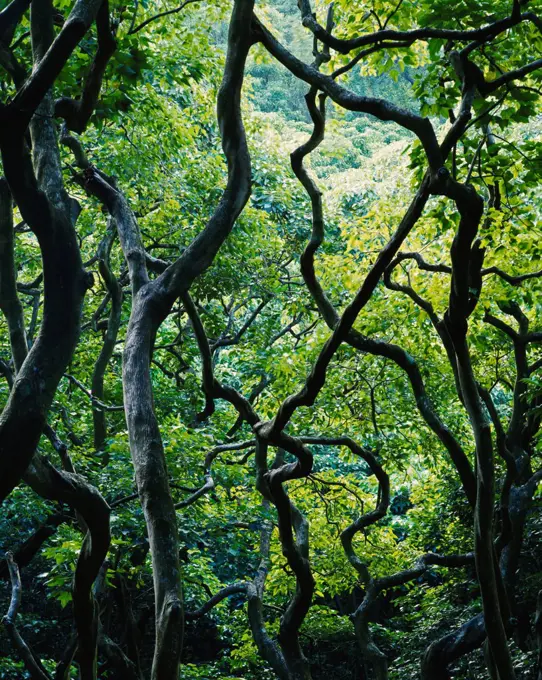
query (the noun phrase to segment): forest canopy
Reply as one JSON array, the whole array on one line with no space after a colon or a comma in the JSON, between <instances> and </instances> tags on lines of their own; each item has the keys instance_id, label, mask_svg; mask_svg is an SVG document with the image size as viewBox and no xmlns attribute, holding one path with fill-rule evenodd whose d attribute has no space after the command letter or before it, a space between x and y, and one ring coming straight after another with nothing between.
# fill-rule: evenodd
<instances>
[{"instance_id":1,"label":"forest canopy","mask_svg":"<svg viewBox=\"0 0 542 680\"><path fill-rule=\"evenodd\" d=\"M542 0L183 0L0 0L0 678L19 680L413 680L542 680L542 209Z\"/></svg>"}]
</instances>

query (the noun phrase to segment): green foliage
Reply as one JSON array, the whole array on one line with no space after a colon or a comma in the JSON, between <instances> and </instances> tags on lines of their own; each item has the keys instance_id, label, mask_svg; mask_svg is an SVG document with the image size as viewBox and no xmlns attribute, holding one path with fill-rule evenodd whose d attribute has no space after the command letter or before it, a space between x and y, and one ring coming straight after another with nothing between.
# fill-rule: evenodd
<instances>
[{"instance_id":1,"label":"green foliage","mask_svg":"<svg viewBox=\"0 0 542 680\"><path fill-rule=\"evenodd\" d=\"M250 58L244 112L252 159L253 191L250 202L209 271L191 287L210 341L236 334L262 300L265 306L237 343L219 349L214 356L215 377L248 396L265 376L270 386L254 398L261 418L272 418L280 401L301 387L329 332L301 284L298 261L311 232L310 203L289 168L289 154L309 137L311 127L304 101L307 88L257 48ZM226 173L214 109L224 58L226 3L203 3L133 35L128 32L134 9L113 2L113 18L118 24L118 47L108 69L99 104L82 141L92 163L117 180L138 219L145 246L154 257L175 259L209 220L224 187ZM472 550L472 514L448 455L421 418L405 373L392 364L345 346L339 350L315 407L296 412L288 434L348 435L375 452L391 477L391 513L355 538L356 551L376 578L409 568L423 552L462 553ZM315 259L318 278L335 306L342 311L363 282L377 254L397 228L415 185L425 170L424 148L403 129L359 114L341 112L329 102L326 140L307 164L325 194L326 238ZM479 233L487 267L498 266L515 276L540 267L542 136L538 72L504 104L496 96L474 102L474 120L457 152L454 173L489 199L497 189L503 199L501 209L489 208ZM194 611L225 585L255 577L261 526L274 522L264 604L269 635L277 635L280 617L296 586L283 554L274 513L263 505L255 486L253 456L241 462L243 451L220 454L213 463L214 490L178 512L185 607ZM316 447L313 475L289 484L289 495L311 525L310 556L316 582L314 603L301 631L325 669L334 657L328 646L345 645L353 659L357 654L350 617L364 589L341 547L340 532L377 502L378 486L367 466L343 447ZM92 451L92 408L88 396L66 377L61 380L49 422L69 445L73 464L112 504L112 541L104 587L111 602L127 583L139 614L152 606L152 569L142 511L137 499L127 500L135 488L123 413L107 411L108 438L103 451ZM180 503L203 483L205 454L227 439L238 413L221 400L212 418L200 424L195 415L202 410L201 361L191 325L179 303L160 328L151 366L156 408L175 502ZM435 568L392 594L371 629L378 643L394 661L391 679L415 678L425 646L481 610L474 570L449 571ZM435 40L406 49L374 52L343 81L357 94L383 98L432 119L441 139L449 129L449 112L456 106L461 87L450 66L444 40ZM426 314L407 297L379 285L355 327L366 336L398 344L417 360L438 414L470 455L474 447L468 417L458 397L447 356ZM538 278L519 289L493 276L486 278L471 324L470 345L477 377L492 392L499 415L507 422L512 410L514 367L510 343L482 321L486 311L499 315L502 302L516 300L539 330L542 286ZM222 601L206 618L216 647L207 655L199 650L196 623L187 625L189 657L182 671L184 679L265 680L275 677L259 656L247 623L246 602L240 597ZM95 279L85 301L82 341L68 371L88 387L104 336L95 314L107 292L93 257L107 225L104 213L73 180L72 158L65 148L62 159L69 188L84 208L77 227L83 254ZM37 559L35 582L48 595L36 608L42 614L69 609L75 566L83 538L77 518L73 517L51 537ZM508 15L510 2L422 0L403 3L389 25L398 30L428 26L472 28ZM420 252L429 263L444 262L460 219L448 202L435 196L402 250ZM21 486L11 495L0 518L0 547L11 550L59 508ZM504 72L517 67L542 44L536 30L526 26L500 44L489 44L480 65L489 81L497 76L494 60ZM300 58L311 61L312 40L300 23L293 3L275 0L261 6L262 17ZM362 1L335 0L339 36L375 31L375 16L388 17L398 5L386 0ZM409 263L392 274L400 284L412 286L441 317L448 305L448 276L424 271ZM59 77L57 87L64 96L76 96L96 45L96 37L90 32ZM121 354L131 302L128 292L123 301L121 332L106 373L104 403L119 406L123 400ZM20 282L35 279L41 268L36 239L24 230L16 235ZM1 647L0 678L23 678L22 665ZM540 560L541 523L533 517L529 526L529 561ZM530 608L542 583L538 570L531 568L521 593ZM542 395L539 373L525 380L525 397L532 404ZM62 613L27 637L53 636L53 623L69 633ZM480 657L459 667L463 678L482 678ZM136 24L166 8L162 2L143 2ZM0 358L10 360L9 338L3 317L0 323ZM116 243L110 261L118 277L125 276L125 264ZM514 650L518 669L533 664L534 651ZM42 310L25 304L26 324L41 320ZM480 146L480 136L490 120L493 143ZM326 73L346 63L346 58L334 54ZM40 452L55 457L53 447L42 437ZM251 431L245 422L234 437L250 439ZM5 404L10 390L1 383L0 398ZM540 459L540 437L535 440L534 460ZM123 623L115 619L112 627L120 636ZM12 96L11 86L2 84L3 95ZM31 63L28 44L21 61ZM335 672L348 672L348 659ZM320 20L325 5L315 3ZM498 460L498 477L506 470Z\"/></svg>"}]
</instances>

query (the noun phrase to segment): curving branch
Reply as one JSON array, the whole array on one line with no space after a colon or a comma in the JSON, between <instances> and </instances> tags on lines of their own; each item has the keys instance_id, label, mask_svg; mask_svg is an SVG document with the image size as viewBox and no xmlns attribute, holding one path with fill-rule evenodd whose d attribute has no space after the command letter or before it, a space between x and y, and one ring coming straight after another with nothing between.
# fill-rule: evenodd
<instances>
[{"instance_id":1,"label":"curving branch","mask_svg":"<svg viewBox=\"0 0 542 680\"><path fill-rule=\"evenodd\" d=\"M9 48L2 44L0 39L0 67L4 69L11 78L16 88L21 87L27 75L26 70L24 67L16 57L12 49ZM1 104L0 106L0 112L1 110Z\"/></svg>"},{"instance_id":2,"label":"curving branch","mask_svg":"<svg viewBox=\"0 0 542 680\"><path fill-rule=\"evenodd\" d=\"M445 185L449 181L449 173L445 168L441 168L438 174L439 179L437 184L431 181L429 173L425 176L406 214L394 235L388 243L380 252L378 257L357 294L339 319L321 292L312 287L315 297L327 322L333 329L333 333L324 346L311 371L302 389L296 394L289 396L280 406L274 419L267 423L259 425L258 434L268 439L283 430L297 408L313 404L325 381L327 369L338 347L348 338L358 314L370 298L381 276L387 268L403 242L420 217L431 192L440 193L439 182ZM463 133L469 114L469 99L465 98L461 113L442 144L441 150L445 158L450 151L457 136ZM460 461L460 468L464 473L462 479L468 480L470 467L466 458Z\"/></svg>"},{"instance_id":3,"label":"curving branch","mask_svg":"<svg viewBox=\"0 0 542 680\"><path fill-rule=\"evenodd\" d=\"M103 402L94 395L94 393L87 389L84 384L72 375L66 373L65 377L74 385L88 397L91 401L94 407L106 412L113 411L123 411L125 407L121 406L109 405Z\"/></svg>"},{"instance_id":4,"label":"curving branch","mask_svg":"<svg viewBox=\"0 0 542 680\"><path fill-rule=\"evenodd\" d=\"M444 265L431 265L425 262L421 257L411 253L402 254L400 253L384 272L383 282L387 288L407 295L413 302L417 306L426 313L441 341L442 345L445 350L451 368L454 376L457 394L463 404L463 397L457 364L452 342L444 320L439 318L430 302L422 298L414 289L411 285L400 284L392 279L393 270L406 259L411 259L415 260L420 268L429 271L444 273L451 273L451 268Z\"/></svg>"},{"instance_id":5,"label":"curving branch","mask_svg":"<svg viewBox=\"0 0 542 680\"><path fill-rule=\"evenodd\" d=\"M472 93L466 92L462 100L459 115L439 147L436 155L428 153L429 163L439 160L439 166L434 178L430 172L426 173L413 200L395 233L379 254L358 292L340 317L336 316L325 296L313 286L315 298L328 325L332 326L333 332L322 349L303 387L297 394L291 395L282 403L272 421L259 425L258 434L265 438L278 437L299 406L312 406L325 382L328 367L336 351L348 337L359 314L370 298L380 279L423 212L426 203L431 193L438 194L450 185L455 186L450 179L449 171L440 165L447 157L456 142L464 132L470 116L470 107L472 103ZM264 43L273 55L276 50L284 56L285 50L268 33L264 33ZM321 232L320 216L317 212L314 223ZM296 60L292 55L286 54L286 61ZM307 66L299 61L299 68L303 71ZM322 76L316 69L312 69L317 78ZM299 156L302 161L304 151L302 147ZM432 128L429 138L435 133ZM315 116L313 105L311 115ZM465 460L460 467L465 467ZM309 249L307 257L311 258Z\"/></svg>"},{"instance_id":6,"label":"curving branch","mask_svg":"<svg viewBox=\"0 0 542 680\"><path fill-rule=\"evenodd\" d=\"M177 680L183 631L183 621L178 554L177 518L170 491L162 441L153 406L150 364L156 333L177 299L210 264L229 233L249 197L251 181L250 160L241 116L240 101L246 58L252 42L250 31L253 4L252 0L236 0L231 18L227 57L223 80L218 97L218 117L228 168L228 183L215 212L203 230L177 260L151 282L147 270L147 258L136 219L125 199L112 180L90 166L85 169L82 179L85 189L101 201L115 220L122 249L128 265L133 294L131 315L125 345L123 367L124 400L131 450L140 500L145 514L153 562L156 620L156 642L152 673L153 680Z\"/></svg>"},{"instance_id":7,"label":"curving branch","mask_svg":"<svg viewBox=\"0 0 542 680\"><path fill-rule=\"evenodd\" d=\"M481 43L491 40L502 33L524 21L529 21L540 27L542 23L534 13L523 13L513 12L511 16L485 25L479 28L461 30L430 27L418 28L406 31L400 31L383 27L379 31L348 39L337 38L317 22L312 10L310 0L298 0L298 5L300 9L303 23L322 43L342 54L347 54L354 49L361 47L378 43L384 40L393 41L408 41L427 40L432 38L443 39L451 41L474 41Z\"/></svg>"},{"instance_id":8,"label":"curving branch","mask_svg":"<svg viewBox=\"0 0 542 680\"><path fill-rule=\"evenodd\" d=\"M434 193L442 193L455 201L461 216L461 224L452 249L452 268L428 267L423 260L415 257L423 267L445 273L452 273L452 288L446 322L447 340L452 354L457 354L458 376L461 381L460 397L465 389L469 390L467 407L476 437L480 456L486 477L483 482L484 497L480 503L480 483L477 492L470 491L471 500L478 496L477 517L477 564L486 569L484 578L493 574L493 582L485 581L483 599L492 616L490 637L493 635L497 666L504 672L511 671L510 661L505 642L504 631L499 619L499 578L495 575L491 539L492 511L490 506L493 492L486 487L493 473L493 464L491 458L491 439L480 433L485 432L479 394L473 380L466 344L460 339L466 336L466 321L476 306L481 286L483 253L475 242L472 248L481 215L481 203L472 190L457 184L443 173L443 185ZM309 270L309 275L305 277L308 287L328 325L336 330L341 320ZM303 390L286 401L279 410L275 422L281 415L281 409L287 412L279 424L283 427L297 406L312 403L312 395L306 395L320 357ZM468 471L462 478L469 481L464 487L473 489L473 476L467 460L463 453L460 469ZM433 310L410 288L398 287L401 291L406 292L433 317ZM318 200L316 187L301 176L298 169L297 175L316 205ZM467 120L472 96L465 92L461 115ZM315 223L322 234L321 214L313 209L313 239ZM379 655L375 652L374 657L382 668L380 673L385 674L384 665L378 661ZM480 518L480 507L485 504L486 517ZM453 133L446 141L446 146L452 142ZM320 123L316 119L314 136ZM294 403L294 408L287 402L291 399ZM365 645L369 645L369 638L365 637ZM438 320L434 317L435 326Z\"/></svg>"},{"instance_id":9,"label":"curving branch","mask_svg":"<svg viewBox=\"0 0 542 680\"><path fill-rule=\"evenodd\" d=\"M24 479L38 494L45 498L66 503L76 511L81 525L86 534L81 550L75 575L73 592L74 610L82 680L96 680L96 659L98 616L92 592L92 586L109 548L109 508L99 492L81 477L75 474L65 446L50 426L44 425L42 429L51 440L68 471L58 471L49 462L35 454L24 473ZM14 278L9 271L1 273L9 275L7 282L2 278L4 293L11 302L4 309L10 333L13 354L20 357L22 363L9 397L15 392L19 380L32 356L32 350L28 355L24 337L12 331L20 326L17 309L13 302L18 301ZM46 525L21 551L25 559L29 559L39 548L42 542L56 530L56 525L47 531ZM13 241L7 241L7 250L2 254L8 263L13 261ZM41 130L36 130L36 144L41 143ZM13 343L21 343L18 348Z\"/></svg>"},{"instance_id":10,"label":"curving branch","mask_svg":"<svg viewBox=\"0 0 542 680\"><path fill-rule=\"evenodd\" d=\"M103 0L77 0L74 5L60 32L48 46L32 73L25 82L11 102L0 110L0 121L2 125L2 137L15 131L20 135L24 132L30 120L65 65L71 55L95 19Z\"/></svg>"},{"instance_id":11,"label":"curving branch","mask_svg":"<svg viewBox=\"0 0 542 680\"><path fill-rule=\"evenodd\" d=\"M56 470L45 457L35 456L25 474L25 481L43 498L66 503L80 515L87 530L78 559L73 584L73 606L77 637L78 658L82 680L96 680L96 658L98 639L98 620L99 614L93 593L93 584L99 573L108 551L110 542L109 520L110 508L96 489L89 484L78 474Z\"/></svg>"},{"instance_id":12,"label":"curving branch","mask_svg":"<svg viewBox=\"0 0 542 680\"><path fill-rule=\"evenodd\" d=\"M538 270L538 271L520 275L511 275L496 266L492 266L481 270L482 276L493 274L497 275L512 286L517 286L524 282L524 281L542 277L542 270Z\"/></svg>"},{"instance_id":13,"label":"curving branch","mask_svg":"<svg viewBox=\"0 0 542 680\"><path fill-rule=\"evenodd\" d=\"M11 600L7 614L3 617L2 622L6 628L9 636L13 645L17 650L32 680L51 680L51 677L41 663L38 657L35 656L18 631L16 624L16 620L22 597L22 586L18 567L15 561L12 553L8 552L5 556L10 577L12 589Z\"/></svg>"},{"instance_id":14,"label":"curving branch","mask_svg":"<svg viewBox=\"0 0 542 680\"><path fill-rule=\"evenodd\" d=\"M196 610L184 613L186 620L195 620L203 616L211 611L216 606L225 599L237 594L246 594L248 589L248 583L241 582L226 586L216 593L206 602Z\"/></svg>"},{"instance_id":15,"label":"curving branch","mask_svg":"<svg viewBox=\"0 0 542 680\"><path fill-rule=\"evenodd\" d=\"M303 442L318 445L346 446L350 451L364 460L378 481L377 505L375 509L363 514L341 532L341 541L346 557L359 576L361 582L365 588L364 598L353 614L353 620L357 638L362 654L373 667L377 680L388 680L388 665L386 656L379 650L372 639L369 627L372 606L382 592L400 586L418 578L433 564L452 568L465 566L474 563L474 554L446 556L430 553L420 556L413 567L388 576L373 578L370 573L367 564L358 557L352 541L356 535L375 524L387 514L390 500L390 484L388 476L373 453L362 447L349 437L341 437L302 437Z\"/></svg>"},{"instance_id":16,"label":"curving branch","mask_svg":"<svg viewBox=\"0 0 542 680\"><path fill-rule=\"evenodd\" d=\"M239 343L245 334L255 321L261 312L270 301L271 301L272 297L264 297L264 298L247 317L240 328L235 334L231 336L223 334L211 345L211 352L214 353L220 348L234 345Z\"/></svg>"},{"instance_id":17,"label":"curving branch","mask_svg":"<svg viewBox=\"0 0 542 680\"><path fill-rule=\"evenodd\" d=\"M199 2L201 0L186 0L174 9L166 10L150 17L142 22L138 25L134 26L137 9L137 4L134 13L134 17L132 21L132 25L128 32L129 35L134 34L138 32L147 26L151 23L164 17L179 13L183 10L186 6L195 2Z\"/></svg>"},{"instance_id":18,"label":"curving branch","mask_svg":"<svg viewBox=\"0 0 542 680\"><path fill-rule=\"evenodd\" d=\"M103 79L108 64L116 49L116 41L110 23L108 0L102 0L96 15L97 47L95 56L85 80L81 96L78 100L64 97L55 102L54 110L55 116L63 118L68 129L80 133L86 129L90 118L96 107L100 93Z\"/></svg>"},{"instance_id":19,"label":"curving branch","mask_svg":"<svg viewBox=\"0 0 542 680\"><path fill-rule=\"evenodd\" d=\"M0 308L8 321L14 371L16 373L20 370L28 351L23 309L18 296L16 279L17 271L14 256L14 244L13 211L10 188L4 178L0 178Z\"/></svg>"},{"instance_id":20,"label":"curving branch","mask_svg":"<svg viewBox=\"0 0 542 680\"><path fill-rule=\"evenodd\" d=\"M35 101L41 115L33 117L30 128L32 143L32 157L28 149L22 130L3 123L0 133L0 146L4 171L11 194L25 222L37 237L43 262L44 296L43 318L40 333L19 370L8 400L0 419L0 501L4 500L18 482L34 454L59 382L73 354L79 335L82 304L85 293L92 282L92 276L83 269L74 223L79 210L64 190L56 133L52 120L52 102L49 95L42 100ZM48 46L53 38L52 9L46 0L36 0L32 5L32 32L34 60L40 64L31 77L37 76L49 53ZM79 1L74 7L75 14L82 11ZM89 2L85 12L93 5Z\"/></svg>"},{"instance_id":21,"label":"curving branch","mask_svg":"<svg viewBox=\"0 0 542 680\"><path fill-rule=\"evenodd\" d=\"M20 569L28 565L39 551L43 545L49 538L55 534L60 524L71 519L68 515L57 513L48 517L42 525L17 548L13 555L14 560ZM0 579L6 580L9 576L9 571L6 564L2 563L0 566Z\"/></svg>"},{"instance_id":22,"label":"curving branch","mask_svg":"<svg viewBox=\"0 0 542 680\"><path fill-rule=\"evenodd\" d=\"M254 17L253 31L256 40L262 43L269 53L299 79L321 90L339 105L348 110L370 114L383 121L392 121L412 132L418 137L424 148L432 171L436 174L443 164L443 159L433 126L429 120L397 106L386 100L358 95L338 84L333 77L321 73L313 66L307 64L297 58L282 45L256 17Z\"/></svg>"},{"instance_id":23,"label":"curving branch","mask_svg":"<svg viewBox=\"0 0 542 680\"><path fill-rule=\"evenodd\" d=\"M445 322L455 351L464 402L470 421L476 445L477 479L477 500L475 514L475 550L477 574L481 592L485 624L490 653L497 672L500 676L513 679L515 675L508 645L505 627L508 623L507 601L502 592L501 575L495 560L493 538L493 519L495 476L491 430L474 375L467 339L468 320L477 303L481 287L481 271L484 254L476 238L483 211L483 202L472 187L449 181L445 188L445 195L455 202L461 220L451 248L452 275L448 310L445 314Z\"/></svg>"},{"instance_id":24,"label":"curving branch","mask_svg":"<svg viewBox=\"0 0 542 680\"><path fill-rule=\"evenodd\" d=\"M314 126L313 132L310 139L291 154L292 168L311 199L312 213L312 231L310 240L301 257L300 264L304 281L322 316L329 328L333 330L338 324L340 317L333 304L324 291L315 274L314 257L323 240L325 227L322 203L322 195L315 182L304 168L303 161L323 140L325 128L325 97L320 98L320 109L316 106L314 89L306 97L307 104ZM448 428L442 423L427 394L421 373L414 358L397 345L366 337L352 328L346 336L346 343L361 351L390 359L400 367L407 375L414 393L417 407L424 420L446 448L457 469L469 502L474 507L476 494L474 477L470 463L459 443ZM416 260L421 267L434 271L443 271L443 265L428 265L418 253L399 253L388 267L392 268L395 264L410 258ZM423 206L428 197L424 194L419 199ZM439 326L437 330L442 337L443 333ZM445 273L451 272L446 266ZM456 131L461 129L459 122Z\"/></svg>"},{"instance_id":25,"label":"curving branch","mask_svg":"<svg viewBox=\"0 0 542 680\"><path fill-rule=\"evenodd\" d=\"M347 338L359 314L370 298L381 276L418 220L429 196L429 181L426 176L401 223L395 233L378 255L375 263L371 268L357 294L334 326L332 334L323 347L302 389L297 393L288 397L280 406L273 420L261 426L259 434L268 437L282 431L296 410L301 406L309 406L313 404L324 384L329 366L338 348Z\"/></svg>"},{"instance_id":26,"label":"curving branch","mask_svg":"<svg viewBox=\"0 0 542 680\"><path fill-rule=\"evenodd\" d=\"M206 614L226 598L238 594L245 594L248 605L248 619L255 643L262 658L267 661L280 680L292 680L292 676L283 654L279 646L269 635L266 629L263 613L263 599L265 584L269 568L270 539L273 528L271 524L264 523L260 531L260 541L259 550L260 562L252 581L240 582L226 586L212 596L201 607L194 611L185 613L187 620L195 620ZM263 501L263 506L267 506L267 501Z\"/></svg>"},{"instance_id":27,"label":"curving branch","mask_svg":"<svg viewBox=\"0 0 542 680\"><path fill-rule=\"evenodd\" d=\"M417 264L419 269L422 270L437 273L451 274L452 270L450 266L442 264L432 264L427 262L419 252L400 252L390 266L390 270L394 268L398 264L403 262L406 260L414 260Z\"/></svg>"},{"instance_id":28,"label":"curving branch","mask_svg":"<svg viewBox=\"0 0 542 680\"><path fill-rule=\"evenodd\" d=\"M260 380L251 391L248 397L248 402L253 405L257 399L271 383L271 379L263 373ZM241 427L244 421L243 415L239 414L234 424L227 432L227 437L232 437Z\"/></svg>"},{"instance_id":29,"label":"curving branch","mask_svg":"<svg viewBox=\"0 0 542 680\"><path fill-rule=\"evenodd\" d=\"M0 13L0 43L5 46L9 46L13 38L17 26L30 5L31 0L12 0Z\"/></svg>"},{"instance_id":30,"label":"curving branch","mask_svg":"<svg viewBox=\"0 0 542 680\"><path fill-rule=\"evenodd\" d=\"M513 82L513 81L522 79L526 76L542 68L542 59L538 59L517 69L515 69L500 76L492 81L486 82L484 88L484 95L492 93L503 86Z\"/></svg>"},{"instance_id":31,"label":"curving branch","mask_svg":"<svg viewBox=\"0 0 542 680\"><path fill-rule=\"evenodd\" d=\"M175 509L179 509L184 508L192 504L204 495L211 491L215 488L215 483L211 473L211 467L215 459L222 453L228 451L239 451L254 447L254 441L245 441L242 442L218 445L209 451L205 457L204 466L204 472L205 482L201 487L197 489L185 500L175 504Z\"/></svg>"},{"instance_id":32,"label":"curving branch","mask_svg":"<svg viewBox=\"0 0 542 680\"><path fill-rule=\"evenodd\" d=\"M104 445L107 431L106 427L105 410L100 404L103 400L104 392L104 377L107 366L113 355L121 322L122 302L123 295L122 288L110 267L110 254L115 232L115 226L112 219L105 237L102 241L97 253L100 272L111 300L111 305L109 317L102 347L94 368L91 385L91 393L93 404L94 446L96 450L102 449Z\"/></svg>"},{"instance_id":33,"label":"curving branch","mask_svg":"<svg viewBox=\"0 0 542 680\"><path fill-rule=\"evenodd\" d=\"M283 433L273 434L269 440L260 434L260 420L250 401L234 389L223 385L214 377L211 353L207 336L197 310L189 295L185 293L183 301L195 332L203 364L203 388L209 399L224 399L233 405L256 433L256 486L266 501L272 502L277 511L280 536L284 555L296 578L296 589L281 619L278 639L282 655L277 657L276 648L263 640L261 631L253 633L262 654L270 655L273 667L284 669L295 677L306 677L308 670L307 663L302 653L299 640L299 630L310 607L314 586L314 579L311 572L308 549L309 534L307 520L291 501L283 486L286 481L308 476L312 469L312 455L299 439L291 437ZM269 442L280 448L275 463L270 470L266 461ZM284 463L281 448L286 450L296 458L295 463ZM278 674L282 678L291 676Z\"/></svg>"},{"instance_id":34,"label":"curving branch","mask_svg":"<svg viewBox=\"0 0 542 680\"><path fill-rule=\"evenodd\" d=\"M334 438L316 437L303 439L317 445L327 445L346 446L350 451L364 460L378 480L378 500L375 509L362 515L342 531L340 536L343 549L348 560L359 576L361 582L365 588L365 595L363 601L356 609L352 617L359 647L363 656L373 667L376 680L387 680L388 676L386 657L374 643L369 628L369 613L370 607L376 599L381 590L370 574L368 567L358 556L353 544L353 540L356 535L370 526L376 523L385 516L388 510L390 499L390 486L389 477L375 457L373 453L363 448L350 438L346 437Z\"/></svg>"},{"instance_id":35,"label":"curving branch","mask_svg":"<svg viewBox=\"0 0 542 680\"><path fill-rule=\"evenodd\" d=\"M424 311L430 319L434 327L439 331L439 319L435 312L432 304L428 301L422 298L414 289L411 285L400 284L392 279L393 270L397 267L400 262L399 258L396 258L385 271L383 277L385 286L390 290L403 293L410 297L414 304Z\"/></svg>"}]
</instances>

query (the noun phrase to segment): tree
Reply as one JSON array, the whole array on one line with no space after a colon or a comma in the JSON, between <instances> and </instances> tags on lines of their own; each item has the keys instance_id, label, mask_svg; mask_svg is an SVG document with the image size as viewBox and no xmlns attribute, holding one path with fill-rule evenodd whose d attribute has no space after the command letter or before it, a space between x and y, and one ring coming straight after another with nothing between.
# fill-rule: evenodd
<instances>
[{"instance_id":1,"label":"tree","mask_svg":"<svg viewBox=\"0 0 542 680\"><path fill-rule=\"evenodd\" d=\"M490 678L506 680L517 677L509 640L523 641L518 593L523 570L519 567L540 472L537 468L541 365L535 291L542 273L528 265L538 257L540 20L535 3L376 3L369 12L341 0L316 11L307 0L298 2L301 24L311 35L313 61L298 58L273 33L254 0L234 0L224 63L201 15L188 17L190 0L175 9L159 5L142 18L138 9L82 0L55 7L48 0L13 1L0 12L1 65L9 78L3 83L0 146L4 178L0 184L0 302L9 333L11 357L1 367L10 389L0 421L0 491L5 504L23 480L41 499L62 505L7 562L13 595L5 625L31 677L53 677L15 625L21 589L17 565L24 567L63 521L84 534L72 587L75 634L58 662L54 677L67 677L74 659L81 678L144 677L147 661L140 658L141 629L151 607L155 612L151 678L165 680L179 677L185 621L199 620L230 596L247 600L247 620L260 659L279 679L311 679L311 661L300 641L316 602L342 614L330 592L361 595L350 613L367 677L390 678L387 655L372 634L371 623L386 597L392 601L434 568L465 569L477 583L482 607L458 629L430 642L421 661L422 678L441 678L458 659L483 646ZM403 179L401 196L356 196L326 220L321 182L307 167L340 115L393 123L410 147L410 169L416 185L410 198ZM397 473L408 466L422 470L433 455L447 470L450 496L456 492L464 519L459 553L413 540L407 560L368 554L358 539L369 532L392 554L395 540L384 534ZM226 452L244 452L231 463L244 465L254 454L255 475L242 471L239 485L254 490L246 509L252 521L234 520L260 537L240 542L251 569L199 566L217 589L202 588L207 597L185 612L181 590L185 565L199 560L213 520L225 527L225 516L201 518L203 532L188 513L217 489L214 468ZM250 53L276 61L305 86L310 135L290 155L295 187L273 153L249 148L242 115L250 115L250 134L258 129L246 102L242 106ZM370 73L398 79L407 68L416 78L410 101L400 103L358 91ZM323 544L317 556L308 543L340 526L341 576L325 578L322 590L314 562L328 559ZM152 558L153 598L137 624L132 605L135 569ZM80 444L68 411L90 416L94 453L73 465L65 439ZM147 531L140 551L124 549L118 525L134 540L141 528L125 508L138 499ZM122 403L106 373L122 341ZM116 446L122 443L122 409L134 472L135 494ZM221 70L216 117L226 166L218 150L208 103ZM266 588L277 587L280 617L265 614ZM411 420L410 442L396 442L398 413ZM204 485L186 484L203 450ZM62 469L54 467L41 442L46 439L59 456ZM200 557L190 556L188 533L198 534ZM361 462L342 471L339 450ZM309 202L311 238L301 251ZM194 54L194 37L203 40L209 55ZM277 559L288 574L284 589L276 575ZM312 507L316 497L327 508L320 520ZM103 296L88 268L97 264ZM113 578L120 594L114 604L108 582ZM126 494L112 495L121 475ZM363 505L376 492L376 506L367 512ZM194 375L200 369L204 409ZM336 485L340 490L332 503L324 497ZM34 280L17 282L18 267ZM173 46L187 62L179 64L170 52ZM183 460L175 460L171 445L180 446ZM110 637L122 628L123 646ZM190 495L175 502L176 487Z\"/></svg>"}]
</instances>

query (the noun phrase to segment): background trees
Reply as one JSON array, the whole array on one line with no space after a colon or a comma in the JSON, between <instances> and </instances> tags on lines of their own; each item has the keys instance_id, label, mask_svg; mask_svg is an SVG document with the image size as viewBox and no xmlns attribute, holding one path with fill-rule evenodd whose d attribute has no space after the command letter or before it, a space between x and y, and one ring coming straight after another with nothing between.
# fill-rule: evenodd
<instances>
[{"instance_id":1,"label":"background trees","mask_svg":"<svg viewBox=\"0 0 542 680\"><path fill-rule=\"evenodd\" d=\"M2 80L0 218L0 304L3 314L0 443L1 537L7 556L1 582L6 612L0 672L5 677L159 678L196 677L362 678L537 677L540 636L538 514L541 336L539 320L540 10L538 3L336 2L331 6L284 2L185 3L182 7L12 0L0 13Z\"/></svg>"}]
</instances>

